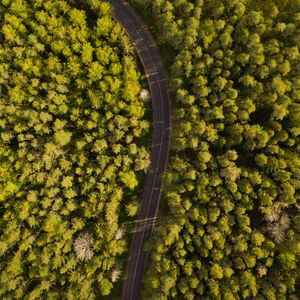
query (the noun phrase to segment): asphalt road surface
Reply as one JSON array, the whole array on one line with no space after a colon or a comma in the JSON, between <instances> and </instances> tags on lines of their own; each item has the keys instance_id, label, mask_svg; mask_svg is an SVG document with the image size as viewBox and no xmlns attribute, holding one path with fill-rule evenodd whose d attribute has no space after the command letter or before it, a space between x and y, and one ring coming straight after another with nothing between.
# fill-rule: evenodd
<instances>
[{"instance_id":1,"label":"asphalt road surface","mask_svg":"<svg viewBox=\"0 0 300 300\"><path fill-rule=\"evenodd\" d=\"M152 232L157 214L161 190L161 177L167 166L170 141L171 120L170 111L170 100L168 86L168 78L162 63L159 52L151 35L147 29L145 24L132 7L125 0L107 0L114 7L115 17L121 24L130 36L145 70L148 79L152 100L152 108L153 130L151 152L151 166L144 180L140 210L136 221L136 225L132 239L129 255L126 275L123 287L122 299L127 300L133 300L140 299L141 282L147 266L148 255L145 250L145 244Z\"/></svg>"}]
</instances>

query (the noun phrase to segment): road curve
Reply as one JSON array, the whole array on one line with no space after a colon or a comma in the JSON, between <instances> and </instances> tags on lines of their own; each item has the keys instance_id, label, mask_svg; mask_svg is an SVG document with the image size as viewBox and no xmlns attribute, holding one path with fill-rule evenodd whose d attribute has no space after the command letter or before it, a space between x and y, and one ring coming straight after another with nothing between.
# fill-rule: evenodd
<instances>
[{"instance_id":1,"label":"road curve","mask_svg":"<svg viewBox=\"0 0 300 300\"><path fill-rule=\"evenodd\" d=\"M147 265L148 255L145 250L145 244L152 232L157 214L161 190L161 177L167 166L169 152L171 123L170 99L168 85L168 78L155 43L145 24L132 7L125 0L105 0L113 6L116 18L127 32L131 38L135 46L148 79L152 100L152 113L153 127L151 153L151 165L149 170L144 179L141 203L131 244L129 255L126 275L123 287L122 299L127 300L134 300L139 299L141 287L141 283Z\"/></svg>"}]
</instances>

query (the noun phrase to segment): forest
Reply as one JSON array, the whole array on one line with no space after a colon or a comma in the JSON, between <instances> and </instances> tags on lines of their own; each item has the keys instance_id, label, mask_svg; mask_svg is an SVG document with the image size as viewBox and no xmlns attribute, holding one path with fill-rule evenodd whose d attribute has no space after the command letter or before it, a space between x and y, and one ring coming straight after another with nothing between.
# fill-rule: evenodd
<instances>
[{"instance_id":1,"label":"forest","mask_svg":"<svg viewBox=\"0 0 300 300\"><path fill-rule=\"evenodd\" d=\"M153 236L146 246L151 259L145 278L142 299L149 300L185 299L216 300L298 300L300 293L300 6L300 0L129 0L149 22L153 21L153 32L169 71L172 100L172 146L168 170L163 179L161 206ZM143 177L150 164L148 141L151 133L149 94L134 47L125 31L115 19L113 10L107 2L98 0L0 0L0 299L83 299L101 299L111 293L121 281L128 248L128 222L134 220L139 208L139 199Z\"/></svg>"},{"instance_id":2,"label":"forest","mask_svg":"<svg viewBox=\"0 0 300 300\"><path fill-rule=\"evenodd\" d=\"M149 166L149 152L145 144L150 131L149 105L145 100L144 80L132 44L122 28L113 18L113 13L109 4L98 0L82 1L42 0L1 0L0 6L0 215L0 299L96 299L109 294L120 276L120 258L128 248L121 219L132 218L138 210L138 204L134 196L138 194L142 176Z\"/></svg>"},{"instance_id":3,"label":"forest","mask_svg":"<svg viewBox=\"0 0 300 300\"><path fill-rule=\"evenodd\" d=\"M132 2L145 9L154 21L161 44L176 52L169 70L174 103L173 121L172 152L168 171L164 178L164 192L162 208L154 236L148 246L151 256L151 263L144 281L144 299L224 299L295 300L300 298L300 141L300 0L279 1L221 0L141 0Z\"/></svg>"}]
</instances>

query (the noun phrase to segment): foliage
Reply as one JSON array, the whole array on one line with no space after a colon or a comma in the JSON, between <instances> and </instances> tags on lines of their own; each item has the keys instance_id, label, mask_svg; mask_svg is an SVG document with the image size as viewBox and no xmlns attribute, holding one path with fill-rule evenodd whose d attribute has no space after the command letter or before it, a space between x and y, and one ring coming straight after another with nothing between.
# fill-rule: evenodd
<instances>
[{"instance_id":1,"label":"foliage","mask_svg":"<svg viewBox=\"0 0 300 300\"><path fill-rule=\"evenodd\" d=\"M92 248L94 241L90 234L86 233L82 233L75 239L73 247L74 247L74 251L76 255L79 259L83 261L87 261L91 259L93 255L93 251Z\"/></svg>"},{"instance_id":2,"label":"foliage","mask_svg":"<svg viewBox=\"0 0 300 300\"><path fill-rule=\"evenodd\" d=\"M148 90L146 89L142 89L139 96L141 100L146 101L148 101L150 98L150 94Z\"/></svg>"},{"instance_id":3,"label":"foliage","mask_svg":"<svg viewBox=\"0 0 300 300\"><path fill-rule=\"evenodd\" d=\"M0 299L94 299L109 294L120 274L116 268L119 257L126 249L126 242L120 231L119 216L132 201L126 194L133 194L138 182L149 165L149 152L139 142L149 131L149 123L144 115L147 106L139 97L142 90L140 74L137 69L137 63L129 39L119 24L114 21L110 4L96 0L84 1L40 0L2 0L0 4L0 186Z\"/></svg>"},{"instance_id":4,"label":"foliage","mask_svg":"<svg viewBox=\"0 0 300 300\"><path fill-rule=\"evenodd\" d=\"M300 38L300 4L298 0L290 0L279 8L271 1L261 1L264 5L252 7L248 1L238 0L192 0L153 0L148 3L163 38L176 49L177 55L170 69L172 91L176 98L176 105L173 128L172 155L169 171L165 176L165 200L168 204L167 214L162 217L149 248L151 252L152 262L145 280L145 299L296 299L299 294L300 265L299 206L300 174L299 138L300 120L299 110L300 92L299 44Z\"/></svg>"}]
</instances>

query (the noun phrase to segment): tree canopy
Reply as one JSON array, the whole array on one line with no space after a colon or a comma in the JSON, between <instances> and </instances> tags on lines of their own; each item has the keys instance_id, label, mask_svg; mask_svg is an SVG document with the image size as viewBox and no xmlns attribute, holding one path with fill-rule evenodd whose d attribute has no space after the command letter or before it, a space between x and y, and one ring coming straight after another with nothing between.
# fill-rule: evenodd
<instances>
[{"instance_id":1,"label":"tree canopy","mask_svg":"<svg viewBox=\"0 0 300 300\"><path fill-rule=\"evenodd\" d=\"M160 40L177 51L170 69L172 90L176 102L173 123L173 146L169 170L164 179L165 192L164 199L168 204L168 209L161 218L149 247L152 262L145 280L145 299L298 299L300 271L299 201L300 177L299 133L300 123L299 110L300 92L299 45L300 37L300 2L296 0L284 1L202 0L146 1L160 33Z\"/></svg>"},{"instance_id":2,"label":"tree canopy","mask_svg":"<svg viewBox=\"0 0 300 300\"><path fill-rule=\"evenodd\" d=\"M136 206L136 200L129 197L136 190L142 174L149 167L149 152L141 142L149 132L149 121L145 114L149 106L139 96L142 90L142 80L133 49L128 37L120 26L113 18L110 4L99 1L25 0L2 0L0 4L0 219L0 299L98 299L102 295L109 294L115 281L119 278L118 264L120 255L128 248L124 236L115 237L121 228L119 217L126 207Z\"/></svg>"}]
</instances>

